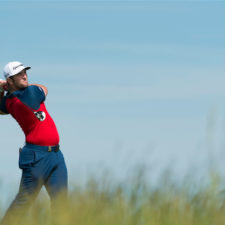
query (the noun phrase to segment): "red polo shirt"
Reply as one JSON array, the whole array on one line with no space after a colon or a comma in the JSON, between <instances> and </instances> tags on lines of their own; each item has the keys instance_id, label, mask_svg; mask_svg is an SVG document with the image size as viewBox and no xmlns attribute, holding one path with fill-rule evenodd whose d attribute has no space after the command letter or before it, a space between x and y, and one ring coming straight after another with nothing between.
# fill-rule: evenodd
<instances>
[{"instance_id":1,"label":"red polo shirt","mask_svg":"<svg viewBox=\"0 0 225 225\"><path fill-rule=\"evenodd\" d=\"M45 146L53 146L59 144L59 135L55 124L53 120L49 114L46 108L44 103L45 97L44 91L39 86L32 85L22 90L16 91L3 97L0 107L0 110L4 112L12 115L18 123L22 129L24 133L26 138L26 142L33 144ZM35 115L35 113L41 114L41 118Z\"/></svg>"}]
</instances>

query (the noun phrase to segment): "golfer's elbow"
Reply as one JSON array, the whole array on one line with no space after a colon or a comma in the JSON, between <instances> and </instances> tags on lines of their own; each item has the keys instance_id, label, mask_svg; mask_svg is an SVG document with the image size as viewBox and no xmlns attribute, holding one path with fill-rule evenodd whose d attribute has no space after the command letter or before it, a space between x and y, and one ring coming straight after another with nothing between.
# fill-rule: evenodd
<instances>
[{"instance_id":1,"label":"golfer's elbow","mask_svg":"<svg viewBox=\"0 0 225 225\"><path fill-rule=\"evenodd\" d=\"M46 88L44 85L41 85L42 90L43 89L45 96L47 96L48 92L47 86Z\"/></svg>"}]
</instances>

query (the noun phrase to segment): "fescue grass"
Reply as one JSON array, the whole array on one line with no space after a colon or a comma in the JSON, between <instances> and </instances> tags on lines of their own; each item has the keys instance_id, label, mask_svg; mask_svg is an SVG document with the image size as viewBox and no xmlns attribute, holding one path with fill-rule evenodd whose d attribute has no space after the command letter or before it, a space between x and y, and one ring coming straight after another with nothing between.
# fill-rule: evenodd
<instances>
[{"instance_id":1,"label":"fescue grass","mask_svg":"<svg viewBox=\"0 0 225 225\"><path fill-rule=\"evenodd\" d=\"M200 180L195 182L189 177L184 178L184 182L177 184L171 180L169 176L165 176L158 185L151 185L149 180L147 180L143 174L139 174L132 178L121 182L111 181L110 177L99 179L90 178L86 185L82 187L76 186L70 191L68 201L59 197L54 203L51 210L49 199L43 196L39 196L30 210L22 224L25 225L117 225L221 225L225 224L225 198L221 177L215 174L209 175L208 183L204 183Z\"/></svg>"}]
</instances>

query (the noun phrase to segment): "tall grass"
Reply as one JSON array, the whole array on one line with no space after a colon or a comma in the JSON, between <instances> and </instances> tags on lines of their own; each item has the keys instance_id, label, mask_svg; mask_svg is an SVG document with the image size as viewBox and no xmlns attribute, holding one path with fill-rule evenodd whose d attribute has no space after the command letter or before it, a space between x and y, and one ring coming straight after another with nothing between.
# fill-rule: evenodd
<instances>
[{"instance_id":1,"label":"tall grass","mask_svg":"<svg viewBox=\"0 0 225 225\"><path fill-rule=\"evenodd\" d=\"M225 224L225 196L223 191L223 183L221 177L214 173L209 175L208 183L202 184L201 180L196 182L192 181L191 177L186 177L183 182L177 184L166 174L158 185L152 185L141 172L131 179L124 180L123 182L113 182L110 177L100 179L94 178L90 178L86 185L82 186L74 185L74 188L70 191L68 201L59 197L50 207L49 199L43 196L39 196L27 215L22 224L25 225L104 225L221 225Z\"/></svg>"}]
</instances>

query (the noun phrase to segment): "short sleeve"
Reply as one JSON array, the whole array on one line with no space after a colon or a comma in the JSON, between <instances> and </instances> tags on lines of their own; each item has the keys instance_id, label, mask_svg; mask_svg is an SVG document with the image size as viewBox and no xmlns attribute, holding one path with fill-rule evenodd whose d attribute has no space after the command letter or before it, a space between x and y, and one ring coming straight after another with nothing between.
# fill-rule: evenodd
<instances>
[{"instance_id":1,"label":"short sleeve","mask_svg":"<svg viewBox=\"0 0 225 225\"><path fill-rule=\"evenodd\" d=\"M30 86L28 88L29 95L33 97L32 98L36 100L38 102L36 103L40 103L44 101L45 101L45 94L42 88L34 85Z\"/></svg>"},{"instance_id":2,"label":"short sleeve","mask_svg":"<svg viewBox=\"0 0 225 225\"><path fill-rule=\"evenodd\" d=\"M33 85L32 85L30 86L29 86L22 91L17 91L13 93L15 97L16 96L19 99L25 104L30 107L36 110L39 109L40 105L44 100L45 102L45 95L43 89L37 86Z\"/></svg>"},{"instance_id":3,"label":"short sleeve","mask_svg":"<svg viewBox=\"0 0 225 225\"><path fill-rule=\"evenodd\" d=\"M37 96L40 101L41 102L45 101L45 95L44 91L41 87L37 86L32 86L36 89L38 90L36 90Z\"/></svg>"}]
</instances>

